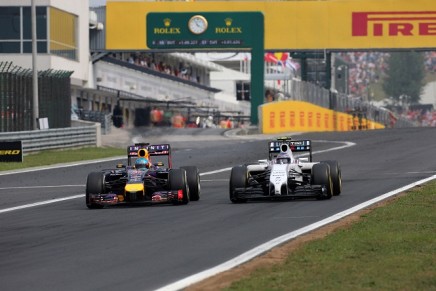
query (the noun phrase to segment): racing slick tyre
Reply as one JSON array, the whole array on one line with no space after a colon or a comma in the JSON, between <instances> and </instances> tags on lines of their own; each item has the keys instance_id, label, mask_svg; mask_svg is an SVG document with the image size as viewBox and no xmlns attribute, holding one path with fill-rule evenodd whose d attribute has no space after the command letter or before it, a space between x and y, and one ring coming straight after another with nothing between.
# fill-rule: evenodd
<instances>
[{"instance_id":1,"label":"racing slick tyre","mask_svg":"<svg viewBox=\"0 0 436 291\"><path fill-rule=\"evenodd\" d=\"M90 172L92 173L88 174L86 186L86 206L90 209L100 209L104 207L105 206L94 203L91 203L89 197L90 194L104 194L105 192L105 188L104 181L105 175L101 172Z\"/></svg>"},{"instance_id":2,"label":"racing slick tyre","mask_svg":"<svg viewBox=\"0 0 436 291\"><path fill-rule=\"evenodd\" d=\"M323 161L320 163L325 163L329 165L330 167L330 173L332 181L333 189L333 196L337 196L341 194L342 188L341 174L341 170L338 162L334 160L326 160L328 161Z\"/></svg>"},{"instance_id":3,"label":"racing slick tyre","mask_svg":"<svg viewBox=\"0 0 436 291\"><path fill-rule=\"evenodd\" d=\"M311 184L316 185L322 185L326 186L326 193L321 194L316 198L320 200L323 199L330 199L332 196L333 192L332 185L332 181L330 173L330 168L328 164L324 163L320 163L313 165L312 171Z\"/></svg>"},{"instance_id":4,"label":"racing slick tyre","mask_svg":"<svg viewBox=\"0 0 436 291\"><path fill-rule=\"evenodd\" d=\"M247 168L246 166L236 166L232 168L231 173L229 185L229 193L230 199L232 203L243 203L247 201L247 199L239 198L235 195L234 190L237 188L246 188L248 183Z\"/></svg>"},{"instance_id":5,"label":"racing slick tyre","mask_svg":"<svg viewBox=\"0 0 436 291\"><path fill-rule=\"evenodd\" d=\"M180 168L183 169L187 172L186 173L187 181L189 189L189 195L190 201L198 201L200 198L200 177L198 168L195 166L185 166Z\"/></svg>"},{"instance_id":6,"label":"racing slick tyre","mask_svg":"<svg viewBox=\"0 0 436 291\"><path fill-rule=\"evenodd\" d=\"M182 201L175 201L174 204L188 204L190 200L189 191L189 189L187 181L186 171L183 169L171 169L169 173L169 184L170 190L182 190L183 192L183 197Z\"/></svg>"}]
</instances>

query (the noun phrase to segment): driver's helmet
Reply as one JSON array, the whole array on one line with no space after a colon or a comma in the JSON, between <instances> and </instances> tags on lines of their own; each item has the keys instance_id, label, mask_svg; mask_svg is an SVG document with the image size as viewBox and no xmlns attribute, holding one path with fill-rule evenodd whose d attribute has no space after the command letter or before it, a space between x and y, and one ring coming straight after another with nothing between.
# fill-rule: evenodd
<instances>
[{"instance_id":1,"label":"driver's helmet","mask_svg":"<svg viewBox=\"0 0 436 291\"><path fill-rule=\"evenodd\" d=\"M138 169L148 169L150 165L149 166L149 161L145 158L140 158L135 161L135 168Z\"/></svg>"}]
</instances>

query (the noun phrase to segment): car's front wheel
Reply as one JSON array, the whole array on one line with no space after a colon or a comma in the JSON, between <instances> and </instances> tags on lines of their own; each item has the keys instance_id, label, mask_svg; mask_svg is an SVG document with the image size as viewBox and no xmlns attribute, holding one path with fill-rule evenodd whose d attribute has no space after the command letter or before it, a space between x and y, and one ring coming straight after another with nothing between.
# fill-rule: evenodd
<instances>
[{"instance_id":1,"label":"car's front wheel","mask_svg":"<svg viewBox=\"0 0 436 291\"><path fill-rule=\"evenodd\" d=\"M238 188L246 188L248 183L248 178L247 167L245 166L236 166L232 168L230 177L229 188L229 194L231 202L236 203L242 203L247 201L247 199L240 198L239 199L235 193L235 189Z\"/></svg>"},{"instance_id":2,"label":"car's front wheel","mask_svg":"<svg viewBox=\"0 0 436 291\"><path fill-rule=\"evenodd\" d=\"M103 205L95 204L97 203L92 203L90 200L90 194L104 194L105 192L105 187L104 183L105 181L105 177L104 173L100 172L90 172L92 173L88 174L86 186L86 192L85 196L86 202L86 206L90 209L98 209L103 208Z\"/></svg>"},{"instance_id":3,"label":"car's front wheel","mask_svg":"<svg viewBox=\"0 0 436 291\"><path fill-rule=\"evenodd\" d=\"M330 168L330 173L332 182L333 190L333 195L336 196L340 195L342 190L341 171L341 169L338 162L334 160L329 160L321 162L328 164Z\"/></svg>"},{"instance_id":4,"label":"car's front wheel","mask_svg":"<svg viewBox=\"0 0 436 291\"><path fill-rule=\"evenodd\" d=\"M329 165L324 163L320 163L313 165L312 170L311 184L314 185L319 185L324 186L326 187L326 191L318 196L317 199L329 199L333 196L332 184Z\"/></svg>"},{"instance_id":5,"label":"car's front wheel","mask_svg":"<svg viewBox=\"0 0 436 291\"><path fill-rule=\"evenodd\" d=\"M175 201L174 205L175 204L188 204L190 200L188 182L187 184L186 171L183 169L171 169L169 173L169 184L170 190L182 190L183 196L182 201Z\"/></svg>"},{"instance_id":6,"label":"car's front wheel","mask_svg":"<svg viewBox=\"0 0 436 291\"><path fill-rule=\"evenodd\" d=\"M194 166L184 166L186 167L180 167L186 171L187 181L189 189L189 193L190 201L198 201L200 198L200 189L201 191L200 182L200 177L198 168Z\"/></svg>"}]
</instances>

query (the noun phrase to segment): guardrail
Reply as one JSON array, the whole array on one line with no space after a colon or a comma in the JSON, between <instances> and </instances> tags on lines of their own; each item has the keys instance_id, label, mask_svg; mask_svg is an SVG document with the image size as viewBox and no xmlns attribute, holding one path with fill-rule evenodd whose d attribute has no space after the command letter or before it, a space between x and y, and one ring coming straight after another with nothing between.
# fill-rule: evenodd
<instances>
[{"instance_id":1,"label":"guardrail","mask_svg":"<svg viewBox=\"0 0 436 291\"><path fill-rule=\"evenodd\" d=\"M100 123L80 122L81 126L66 128L39 130L12 132L4 132L0 133L0 142L5 141L22 141L23 149L23 154L45 150L61 149L82 147L85 146L101 146L101 127Z\"/></svg>"}]
</instances>

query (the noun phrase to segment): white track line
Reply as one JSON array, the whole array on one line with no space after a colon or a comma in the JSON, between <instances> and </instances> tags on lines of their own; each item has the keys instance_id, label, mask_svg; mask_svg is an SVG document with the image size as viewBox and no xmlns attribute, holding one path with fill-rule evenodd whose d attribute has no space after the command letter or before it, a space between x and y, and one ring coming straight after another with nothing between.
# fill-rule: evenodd
<instances>
[{"instance_id":1,"label":"white track line","mask_svg":"<svg viewBox=\"0 0 436 291\"><path fill-rule=\"evenodd\" d=\"M0 214L3 213L29 208L54 203L70 200L78 198L82 198L86 195L83 194L79 194L81 195L77 195L66 197L49 200L38 202L30 204L23 205L9 208L3 209L0 210Z\"/></svg>"},{"instance_id":2,"label":"white track line","mask_svg":"<svg viewBox=\"0 0 436 291\"><path fill-rule=\"evenodd\" d=\"M112 161L116 160L125 159L125 156L117 156L119 157L114 157L96 160L89 160L85 161L68 163L64 164L57 164L48 166L36 167L25 169L6 171L0 172L0 176L13 174L24 173L46 170L59 168L63 168L67 167L84 165L98 163Z\"/></svg>"}]
</instances>

